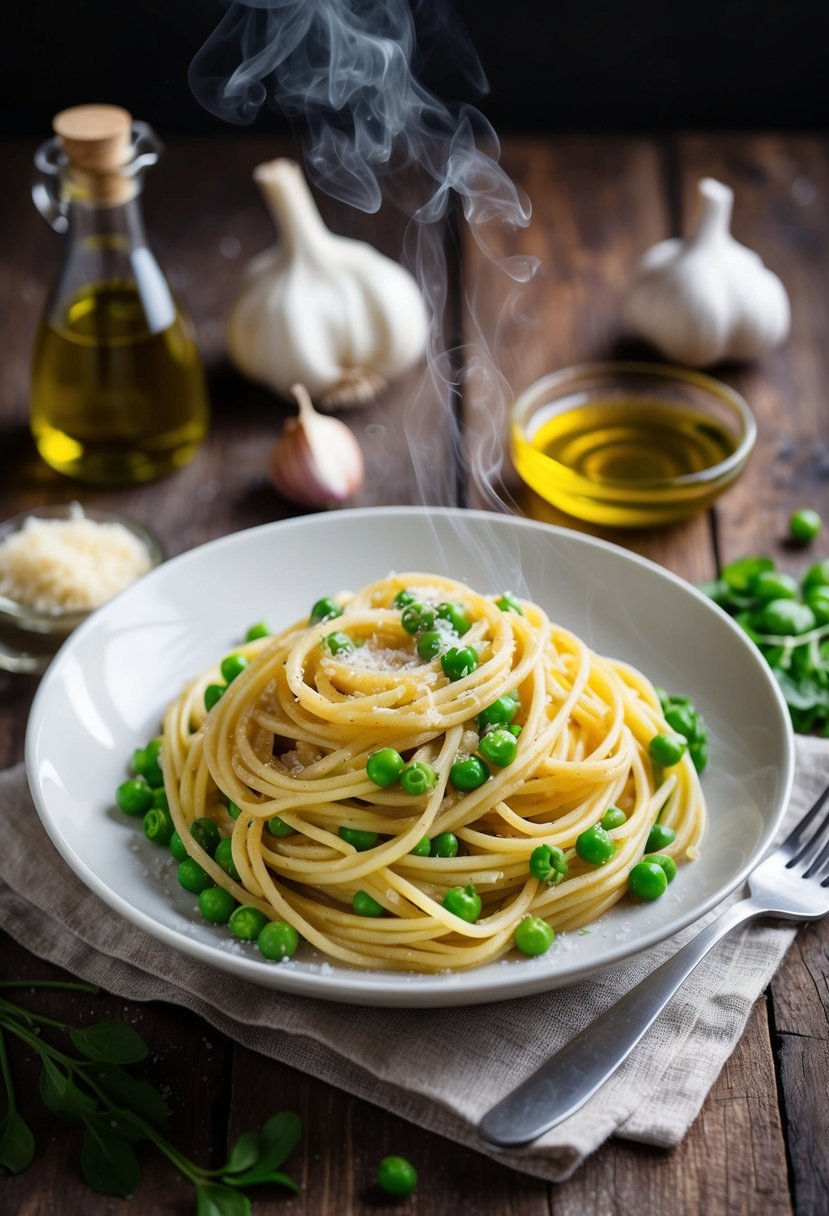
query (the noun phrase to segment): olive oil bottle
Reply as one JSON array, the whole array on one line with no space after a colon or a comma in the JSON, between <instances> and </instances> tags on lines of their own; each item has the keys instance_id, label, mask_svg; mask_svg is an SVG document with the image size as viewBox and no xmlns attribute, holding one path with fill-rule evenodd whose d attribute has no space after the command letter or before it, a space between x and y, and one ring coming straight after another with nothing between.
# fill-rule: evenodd
<instances>
[{"instance_id":1,"label":"olive oil bottle","mask_svg":"<svg viewBox=\"0 0 829 1216\"><path fill-rule=\"evenodd\" d=\"M191 459L206 434L208 411L204 374L191 323L175 300L144 235L140 199L144 170L157 161L161 145L152 131L115 106L81 106L59 114L53 122L57 136L38 151L34 201L54 226L68 235L67 253L36 337L32 364L30 423L37 448L44 460L59 472L98 484L125 484L149 480L177 469Z\"/></svg>"}]
</instances>

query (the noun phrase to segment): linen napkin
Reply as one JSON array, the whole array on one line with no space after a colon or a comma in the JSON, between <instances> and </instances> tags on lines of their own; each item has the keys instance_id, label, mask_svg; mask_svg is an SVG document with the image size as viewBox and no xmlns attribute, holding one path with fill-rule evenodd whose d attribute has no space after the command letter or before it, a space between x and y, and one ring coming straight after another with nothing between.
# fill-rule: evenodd
<instances>
[{"instance_id":1,"label":"linen napkin","mask_svg":"<svg viewBox=\"0 0 829 1216\"><path fill-rule=\"evenodd\" d=\"M21 765L0 774L0 813L4 827L4 846L0 853L0 917L6 930L33 953L124 998L137 1001L164 1000L191 1009L229 1037L265 1055L271 1056L524 1172L552 1180L563 1180L611 1134L667 1147L679 1143L745 1028L754 1000L763 992L794 936L795 927L760 922L731 933L697 969L615 1076L577 1113L527 1148L506 1151L486 1145L476 1134L476 1122L499 1099L713 918L715 912L661 945L593 978L548 993L481 1007L413 1011L347 1006L284 994L233 978L149 937L119 917L77 879L53 847L37 817ZM795 823L829 779L829 744L806 738L798 740L797 782L785 824Z\"/></svg>"}]
</instances>

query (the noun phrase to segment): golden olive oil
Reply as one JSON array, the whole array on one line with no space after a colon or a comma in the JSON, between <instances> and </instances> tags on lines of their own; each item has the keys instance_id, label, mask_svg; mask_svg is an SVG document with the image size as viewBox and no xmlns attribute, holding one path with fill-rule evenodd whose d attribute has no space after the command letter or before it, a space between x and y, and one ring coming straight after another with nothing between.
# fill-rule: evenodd
<instances>
[{"instance_id":1,"label":"golden olive oil","mask_svg":"<svg viewBox=\"0 0 829 1216\"><path fill-rule=\"evenodd\" d=\"M152 330L144 303L135 282L103 281L86 286L43 319L34 347L31 392L31 428L39 453L55 470L87 481L104 484L142 482L172 471L190 461L207 431L208 411L203 369L190 323L176 307L171 323L157 331Z\"/></svg>"},{"instance_id":2,"label":"golden olive oil","mask_svg":"<svg viewBox=\"0 0 829 1216\"><path fill-rule=\"evenodd\" d=\"M689 404L632 395L610 397L551 411L546 419L537 420L529 438L516 426L513 431L513 459L522 478L548 502L577 518L617 526L645 526L677 519L709 504L722 487L719 481L695 483L692 477L726 460L737 449L736 435L708 412ZM677 478L691 479L677 486Z\"/></svg>"}]
</instances>

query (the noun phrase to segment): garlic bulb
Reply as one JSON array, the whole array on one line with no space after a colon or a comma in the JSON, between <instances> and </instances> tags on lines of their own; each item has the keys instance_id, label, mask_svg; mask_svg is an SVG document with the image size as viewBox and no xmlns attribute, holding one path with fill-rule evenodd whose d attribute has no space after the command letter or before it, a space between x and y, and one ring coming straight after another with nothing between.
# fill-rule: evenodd
<instances>
[{"instance_id":1,"label":"garlic bulb","mask_svg":"<svg viewBox=\"0 0 829 1216\"><path fill-rule=\"evenodd\" d=\"M314 410L309 394L303 385L293 385L289 391L299 406L298 416L287 420L280 436L272 450L270 460L270 476L273 485L283 496L297 503L320 507L341 505L350 499L362 485L364 473L363 457L359 444L350 429L342 421L321 415Z\"/></svg>"},{"instance_id":2,"label":"garlic bulb","mask_svg":"<svg viewBox=\"0 0 829 1216\"><path fill-rule=\"evenodd\" d=\"M707 177L697 185L703 207L697 230L687 240L666 240L652 247L642 258L626 298L626 317L633 330L659 348L664 355L691 366L704 366L727 358L747 359L779 344L789 332L790 304L781 280L765 267L758 255L737 242L729 233L734 191L723 184Z\"/></svg>"},{"instance_id":3,"label":"garlic bulb","mask_svg":"<svg viewBox=\"0 0 829 1216\"><path fill-rule=\"evenodd\" d=\"M428 319L422 295L413 277L402 267L366 243L334 235L324 225L299 166L291 160L279 159L260 165L253 173L278 226L280 241L252 260L246 268L242 288L230 314L227 337L230 356L243 374L283 394L296 382L304 384L314 400L327 407L362 404L371 400L390 379L402 373L420 357L426 346Z\"/></svg>"}]
</instances>

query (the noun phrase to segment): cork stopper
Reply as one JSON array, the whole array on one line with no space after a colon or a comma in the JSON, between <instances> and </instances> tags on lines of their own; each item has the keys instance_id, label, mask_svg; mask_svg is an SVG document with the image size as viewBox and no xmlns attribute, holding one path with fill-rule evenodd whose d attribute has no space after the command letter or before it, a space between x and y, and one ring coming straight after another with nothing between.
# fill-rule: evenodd
<instances>
[{"instance_id":1,"label":"cork stopper","mask_svg":"<svg viewBox=\"0 0 829 1216\"><path fill-rule=\"evenodd\" d=\"M101 104L76 106L61 112L53 119L53 128L69 161L69 173L72 181L96 202L115 203L124 201L135 193L135 184L120 173L121 169L131 158L132 115L121 107Z\"/></svg>"}]
</instances>

